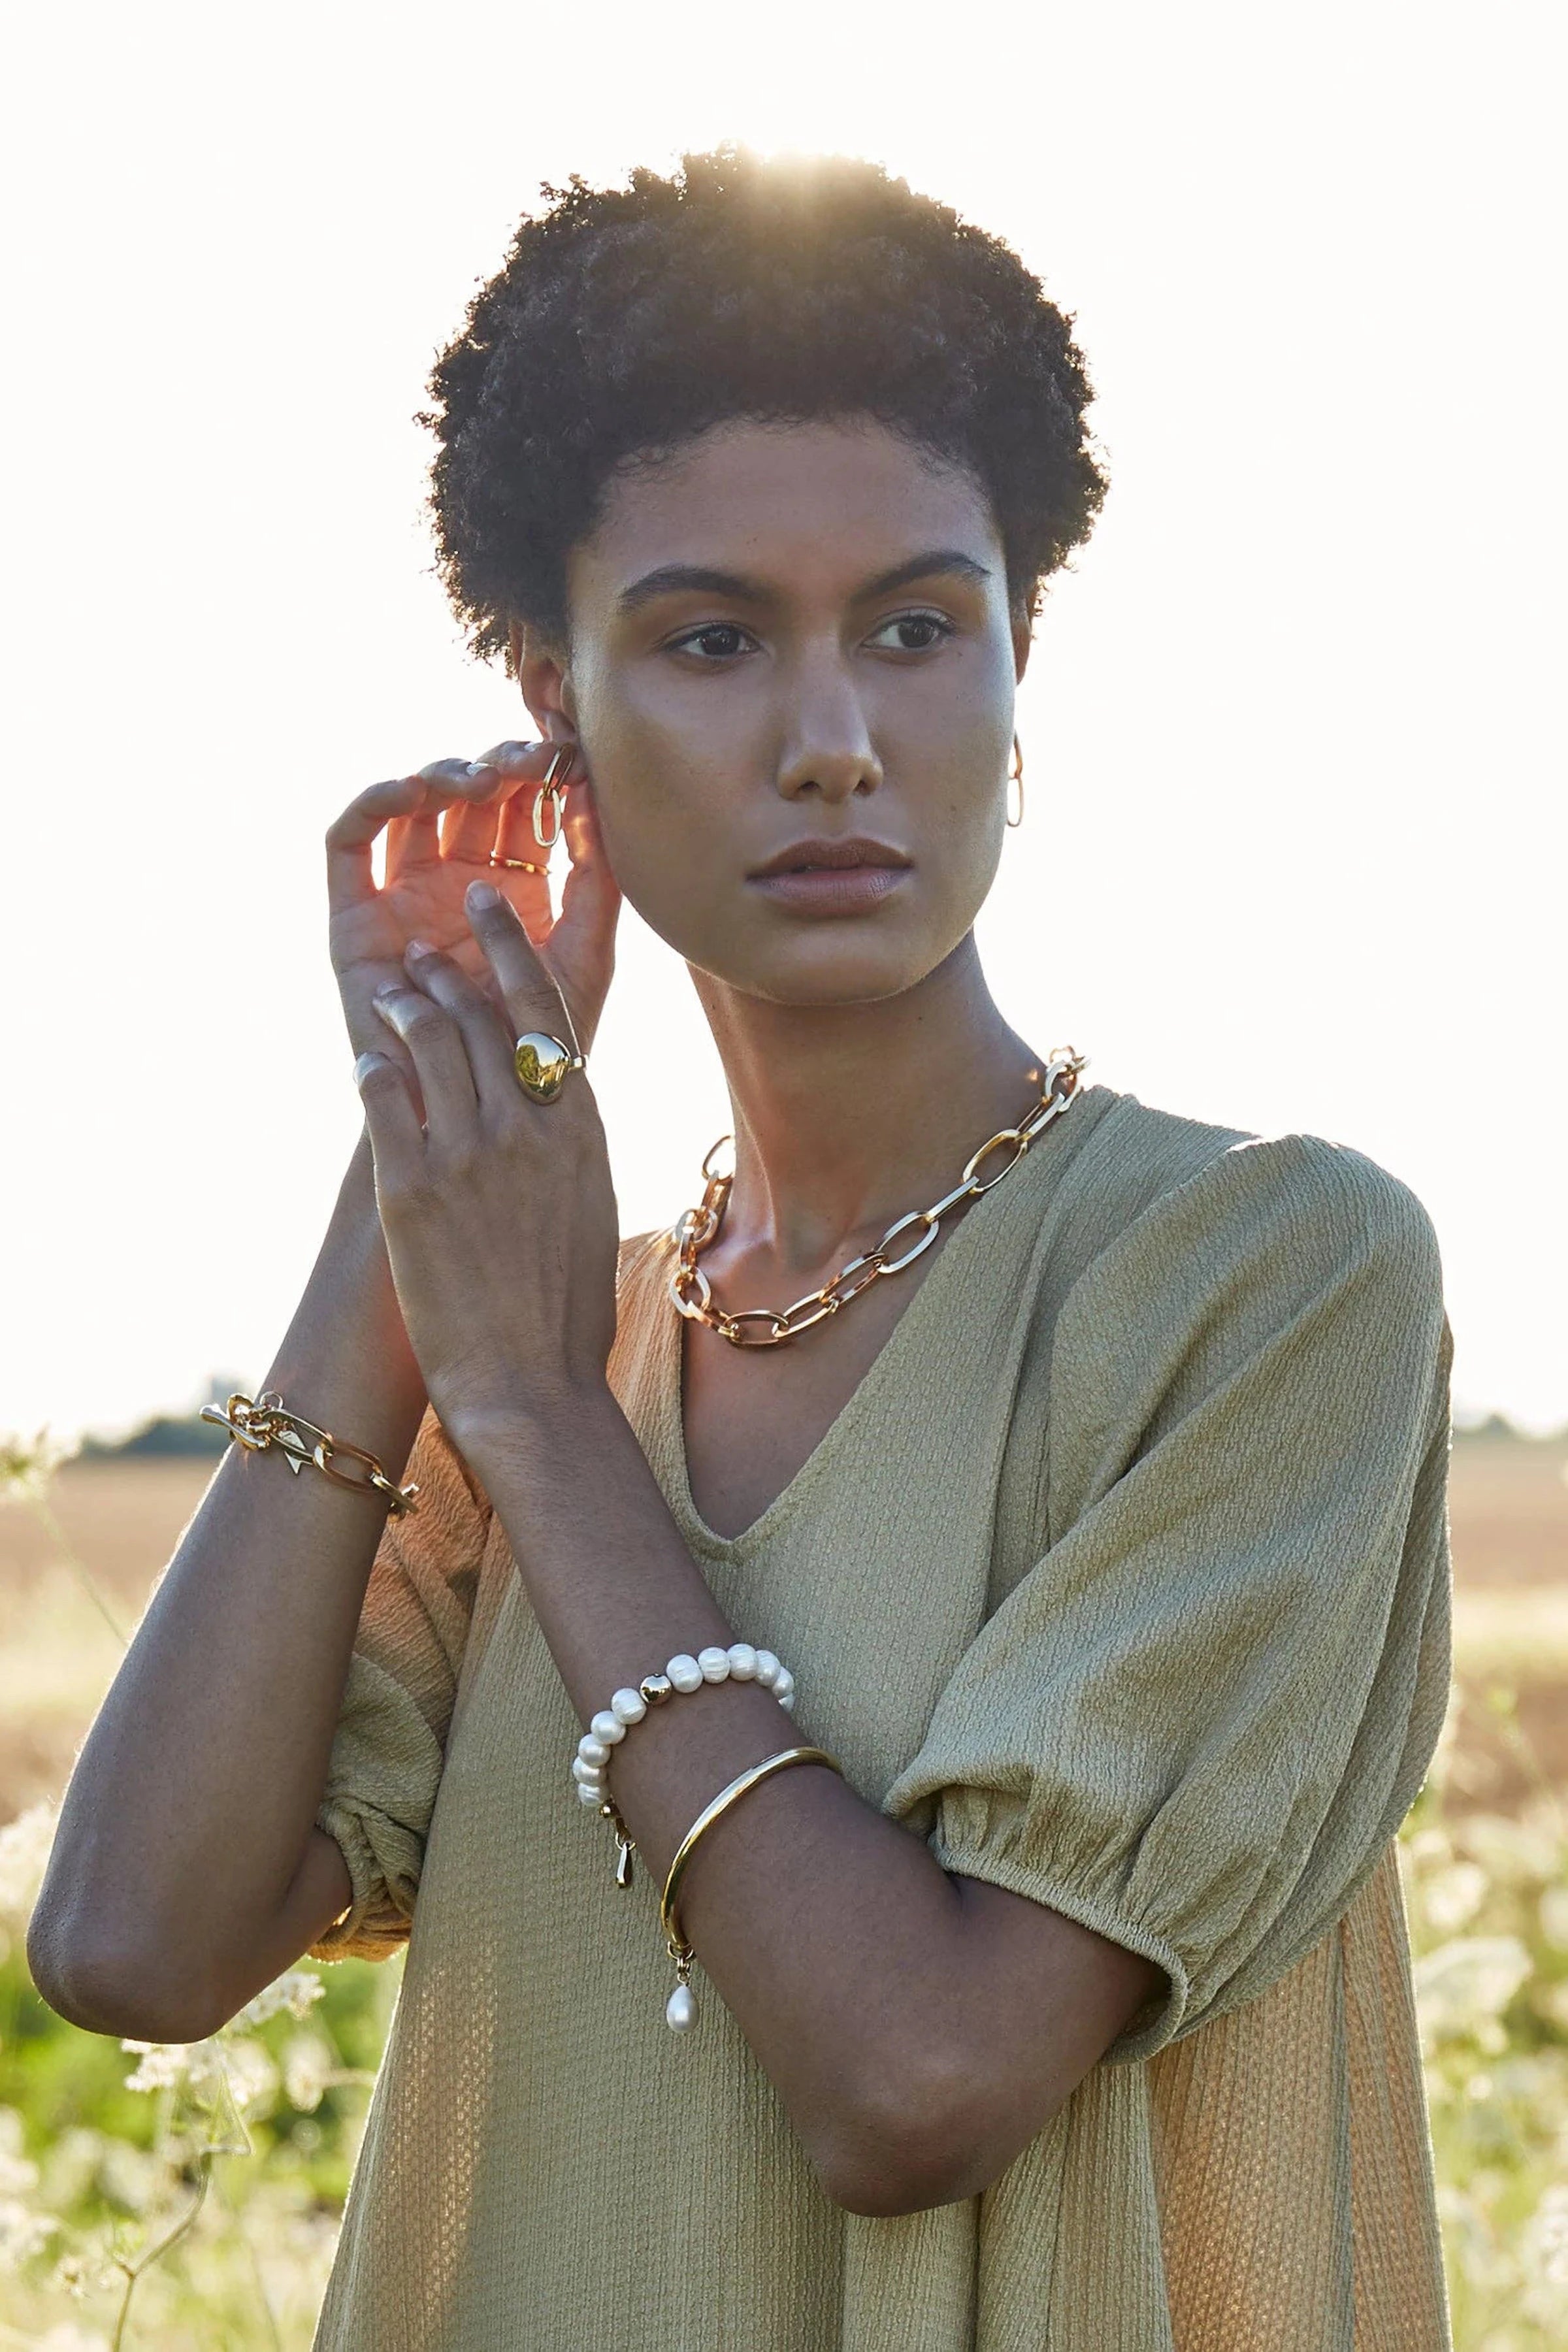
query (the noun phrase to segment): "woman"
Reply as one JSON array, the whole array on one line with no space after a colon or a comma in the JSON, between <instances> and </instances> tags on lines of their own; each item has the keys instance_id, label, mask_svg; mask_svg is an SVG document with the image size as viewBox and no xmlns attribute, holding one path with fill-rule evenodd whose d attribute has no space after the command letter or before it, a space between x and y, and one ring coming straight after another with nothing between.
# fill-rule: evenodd
<instances>
[{"instance_id":1,"label":"woman","mask_svg":"<svg viewBox=\"0 0 1568 2352\"><path fill-rule=\"evenodd\" d=\"M1151 1108L1016 1035L988 995L973 940L1015 787L1013 704L1042 583L1086 535L1101 496L1070 326L1008 250L869 166L782 167L724 152L609 193L574 184L528 224L434 374L435 511L446 580L480 651L506 656L540 736L373 788L331 828L331 938L367 1121L319 1262L266 1385L161 1584L72 1779L31 1957L55 2006L98 2030L180 2040L209 2032L299 1955L409 1954L317 2339L321 2352L670 2345L687 2352L1173 2352L1437 2347L1448 2340L1394 1838L1434 1751L1447 1686L1447 1329L1432 1228L1412 1194L1361 1154L1307 1134L1265 1138ZM679 1226L622 1240L589 1074L620 890L687 962L730 1082L735 1139ZM552 922L544 846L563 821L572 866Z\"/></svg>"}]
</instances>

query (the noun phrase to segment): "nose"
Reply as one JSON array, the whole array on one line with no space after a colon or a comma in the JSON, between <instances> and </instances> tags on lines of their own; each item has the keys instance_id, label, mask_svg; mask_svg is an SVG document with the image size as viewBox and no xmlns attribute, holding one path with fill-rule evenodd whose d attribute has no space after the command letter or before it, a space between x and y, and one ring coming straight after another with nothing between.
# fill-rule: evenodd
<instances>
[{"instance_id":1,"label":"nose","mask_svg":"<svg viewBox=\"0 0 1568 2352\"><path fill-rule=\"evenodd\" d=\"M840 805L857 793L868 795L882 783L883 771L860 697L837 647L800 664L790 681L793 689L776 782L781 796L793 800L815 793L824 804Z\"/></svg>"}]
</instances>

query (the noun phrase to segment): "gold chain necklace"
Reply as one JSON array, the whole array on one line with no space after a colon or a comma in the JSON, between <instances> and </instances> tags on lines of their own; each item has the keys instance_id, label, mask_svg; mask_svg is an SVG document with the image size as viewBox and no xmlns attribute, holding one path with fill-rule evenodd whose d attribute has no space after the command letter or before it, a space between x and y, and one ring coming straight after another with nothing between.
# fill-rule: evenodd
<instances>
[{"instance_id":1,"label":"gold chain necklace","mask_svg":"<svg viewBox=\"0 0 1568 2352\"><path fill-rule=\"evenodd\" d=\"M679 1249L678 1265L668 1287L680 1315L706 1325L736 1346L780 1345L835 1313L879 1278L904 1271L936 1238L942 1219L963 1201L990 1191L1009 1173L1041 1133L1076 1100L1079 1075L1088 1059L1070 1047L1056 1049L1047 1059L1038 1102L1020 1124L994 1133L970 1157L958 1185L930 1208L907 1214L890 1225L872 1250L849 1260L827 1284L782 1310L756 1308L729 1312L717 1306L697 1257L718 1235L733 1181L733 1170L718 1173L710 1167L713 1156L732 1136L721 1136L701 1162L705 1189L700 1204L684 1212L669 1232ZM897 1257L887 1257L888 1247L911 1227L921 1227L919 1236ZM991 1155L1005 1147L1009 1156L984 1179L978 1172Z\"/></svg>"}]
</instances>

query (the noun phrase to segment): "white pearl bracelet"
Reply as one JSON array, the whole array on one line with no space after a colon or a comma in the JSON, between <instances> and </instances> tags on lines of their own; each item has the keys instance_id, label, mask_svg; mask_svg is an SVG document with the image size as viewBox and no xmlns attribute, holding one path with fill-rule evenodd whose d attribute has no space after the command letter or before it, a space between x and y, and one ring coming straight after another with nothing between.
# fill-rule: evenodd
<instances>
[{"instance_id":1,"label":"white pearl bracelet","mask_svg":"<svg viewBox=\"0 0 1568 2352\"><path fill-rule=\"evenodd\" d=\"M580 1741L570 1770L582 1803L600 1807L607 1792L605 1776L612 1748L625 1738L628 1727L643 1719L650 1706L666 1703L673 1695L695 1692L706 1684L753 1680L772 1692L786 1711L793 1711L795 1686L794 1675L771 1651L739 1641L726 1649L713 1645L697 1654L677 1654L660 1673L650 1674L637 1686L625 1686L613 1693L608 1707L595 1714Z\"/></svg>"},{"instance_id":2,"label":"white pearl bracelet","mask_svg":"<svg viewBox=\"0 0 1568 2352\"><path fill-rule=\"evenodd\" d=\"M595 1714L580 1741L571 1767L572 1780L583 1805L608 1817L615 1826L617 1850L615 1870L616 1884L624 1888L631 1884L631 1858L636 1847L610 1797L605 1778L612 1750L652 1706L667 1703L673 1696L727 1680L753 1681L771 1691L784 1709L793 1713L795 1692L795 1676L770 1650L738 1641L727 1649L713 1644L694 1655L682 1653L671 1657L662 1673L649 1674L636 1686L626 1685L613 1693L608 1707ZM692 2023L696 2008L683 1979L667 2006L667 2020L679 2032Z\"/></svg>"}]
</instances>

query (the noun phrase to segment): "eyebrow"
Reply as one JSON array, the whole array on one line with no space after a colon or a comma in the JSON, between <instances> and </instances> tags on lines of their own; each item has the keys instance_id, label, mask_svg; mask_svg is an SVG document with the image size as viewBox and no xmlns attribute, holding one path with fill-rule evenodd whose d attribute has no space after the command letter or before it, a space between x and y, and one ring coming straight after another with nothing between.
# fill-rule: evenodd
<instances>
[{"instance_id":1,"label":"eyebrow","mask_svg":"<svg viewBox=\"0 0 1568 2352\"><path fill-rule=\"evenodd\" d=\"M767 602L771 592L761 583L742 575L699 565L672 563L651 570L621 592L617 601L622 612L630 612L664 595L684 592L710 593L758 604ZM945 574L984 583L992 577L989 568L959 549L928 550L863 584L856 593L856 601L884 594L922 579Z\"/></svg>"}]
</instances>

